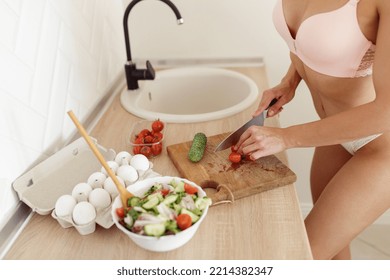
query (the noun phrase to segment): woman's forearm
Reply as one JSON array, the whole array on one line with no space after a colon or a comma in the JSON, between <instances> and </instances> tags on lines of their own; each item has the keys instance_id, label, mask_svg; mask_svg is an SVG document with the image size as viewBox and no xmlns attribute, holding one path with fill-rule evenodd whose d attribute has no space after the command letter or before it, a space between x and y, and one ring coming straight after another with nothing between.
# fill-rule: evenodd
<instances>
[{"instance_id":1,"label":"woman's forearm","mask_svg":"<svg viewBox=\"0 0 390 280\"><path fill-rule=\"evenodd\" d=\"M368 103L317 121L289 127L284 130L287 148L298 147L316 147L343 143L367 136L386 132L390 130L390 110L378 105L375 101Z\"/></svg>"}]
</instances>

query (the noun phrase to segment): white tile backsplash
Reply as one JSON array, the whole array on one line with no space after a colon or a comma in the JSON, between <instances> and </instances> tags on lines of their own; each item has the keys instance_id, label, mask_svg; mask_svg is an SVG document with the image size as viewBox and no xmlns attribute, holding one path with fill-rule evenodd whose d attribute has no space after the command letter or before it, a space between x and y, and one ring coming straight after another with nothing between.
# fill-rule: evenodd
<instances>
[{"instance_id":1,"label":"white tile backsplash","mask_svg":"<svg viewBox=\"0 0 390 280\"><path fill-rule=\"evenodd\" d=\"M82 122L93 109L122 71L125 59L122 20L124 10L121 0L0 0L0 155L0 213L6 213L0 217L0 230L7 214L12 212L18 201L11 185L14 180L33 165L46 158L60 148L76 129L65 112L72 110Z\"/></svg>"}]
</instances>

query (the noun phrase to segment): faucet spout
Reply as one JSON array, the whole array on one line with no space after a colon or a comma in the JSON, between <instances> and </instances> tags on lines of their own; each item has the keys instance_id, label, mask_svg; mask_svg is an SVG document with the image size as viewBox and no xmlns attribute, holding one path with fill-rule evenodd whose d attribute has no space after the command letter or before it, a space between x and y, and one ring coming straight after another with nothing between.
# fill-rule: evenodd
<instances>
[{"instance_id":1,"label":"faucet spout","mask_svg":"<svg viewBox=\"0 0 390 280\"><path fill-rule=\"evenodd\" d=\"M147 60L147 69L136 69L136 65L132 61L130 43L128 27L128 19L130 12L134 6L143 0L134 0L130 2L125 11L123 21L124 32L126 48L127 62L125 66L125 71L128 89L137 89L139 88L138 84L138 80L153 80L155 77L155 72L150 62ZM169 0L157 0L163 2L169 6L173 11L177 19L177 24L183 24L183 19L177 7Z\"/></svg>"}]
</instances>

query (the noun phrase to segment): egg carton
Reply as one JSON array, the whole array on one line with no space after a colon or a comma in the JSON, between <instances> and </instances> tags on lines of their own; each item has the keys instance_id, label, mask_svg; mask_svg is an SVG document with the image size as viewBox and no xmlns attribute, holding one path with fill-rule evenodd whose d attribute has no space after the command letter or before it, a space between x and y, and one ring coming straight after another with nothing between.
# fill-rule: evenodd
<instances>
[{"instance_id":1,"label":"egg carton","mask_svg":"<svg viewBox=\"0 0 390 280\"><path fill-rule=\"evenodd\" d=\"M92 174L98 172L105 173L100 163L96 158L83 138L79 138L37 165L22 175L14 181L12 185L21 200L35 212L41 215L50 215L64 228L69 228L74 227L82 235L93 233L97 224L107 229L111 227L114 223L111 216L111 210L112 204L117 194L111 193L111 202L109 206L102 208L95 208L96 212L96 218L89 223L81 225L75 223L71 215L63 216L59 217L56 213L55 208L56 203L59 198L64 195L71 195L76 185L83 182L87 183ZM103 156L108 163L114 162L117 155L113 149L107 149L98 144L96 140L92 139ZM159 174L153 171L153 165L149 161L149 167L146 171L138 172L138 180L159 176ZM78 202L88 199L78 199Z\"/></svg>"}]
</instances>

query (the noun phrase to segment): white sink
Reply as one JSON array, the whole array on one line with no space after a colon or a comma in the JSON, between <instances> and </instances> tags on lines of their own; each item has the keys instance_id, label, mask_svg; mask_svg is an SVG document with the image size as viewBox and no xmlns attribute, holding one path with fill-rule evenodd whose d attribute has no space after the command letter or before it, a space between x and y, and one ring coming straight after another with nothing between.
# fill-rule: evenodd
<instances>
[{"instance_id":1,"label":"white sink","mask_svg":"<svg viewBox=\"0 0 390 280\"><path fill-rule=\"evenodd\" d=\"M159 118L166 122L177 123L200 122L218 119L233 115L244 110L255 102L258 96L258 89L253 80L237 72L219 68L205 67L195 67L189 68L180 68L157 71L155 80L139 81L140 88L136 90L126 90L121 93L121 104L127 111L141 118L152 120Z\"/></svg>"}]
</instances>

